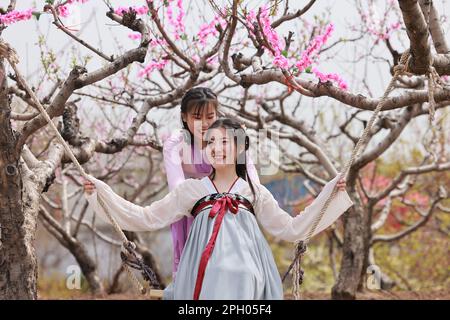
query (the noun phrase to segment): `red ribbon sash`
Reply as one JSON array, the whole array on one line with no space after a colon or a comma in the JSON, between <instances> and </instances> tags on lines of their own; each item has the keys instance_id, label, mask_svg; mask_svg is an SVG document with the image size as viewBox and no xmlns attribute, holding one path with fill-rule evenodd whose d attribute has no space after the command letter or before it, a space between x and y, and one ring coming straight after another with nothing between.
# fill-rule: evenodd
<instances>
[{"instance_id":1,"label":"red ribbon sash","mask_svg":"<svg viewBox=\"0 0 450 320\"><path fill-rule=\"evenodd\" d=\"M224 196L214 202L213 206L209 214L209 218L212 218L216 217L213 228L212 234L202 254L200 261L196 282L193 299L198 301L202 287L205 271L207 265L215 245L215 244L224 216L228 210L235 214L238 212L238 201L229 196Z\"/></svg>"}]
</instances>

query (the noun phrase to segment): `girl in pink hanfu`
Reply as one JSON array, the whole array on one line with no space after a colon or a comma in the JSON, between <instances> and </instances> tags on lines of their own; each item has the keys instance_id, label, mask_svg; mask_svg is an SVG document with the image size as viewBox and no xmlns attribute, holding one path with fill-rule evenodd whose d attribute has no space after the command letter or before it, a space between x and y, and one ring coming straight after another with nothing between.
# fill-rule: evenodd
<instances>
[{"instance_id":1,"label":"girl in pink hanfu","mask_svg":"<svg viewBox=\"0 0 450 320\"><path fill-rule=\"evenodd\" d=\"M85 184L88 202L102 218L107 220L106 214L97 201L100 197L110 213L124 230L137 231L151 231L163 228L186 216L194 218L179 264L176 278L164 291L164 299L197 299L256 300L283 299L282 282L270 248L259 226L277 238L292 242L304 240L323 205L336 186L339 190L331 201L313 234L317 234L329 226L353 204L345 190L345 183L340 174L326 184L316 199L299 214L294 217L280 208L278 203L264 186L248 180L246 169L246 152L249 146L249 140L240 124L230 119L220 119L213 123L207 133L208 144L206 151L213 169L210 175L201 179L186 179L162 199L144 207L136 205L120 197L105 183L91 176Z\"/></svg>"},{"instance_id":2,"label":"girl in pink hanfu","mask_svg":"<svg viewBox=\"0 0 450 320\"><path fill-rule=\"evenodd\" d=\"M181 117L183 128L181 131L177 131L164 141L163 149L164 163L168 183L169 191L174 190L177 186L188 178L193 178L198 179L209 175L212 171L212 167L207 161L204 151L206 144L204 136L210 125L217 119L219 103L217 97L211 89L204 87L195 87L186 92L181 101ZM179 262L193 219L192 217L183 217L182 219L172 224L171 229L173 244L173 278L175 278ZM250 179L256 183L260 182L257 172L253 163L247 154L248 160L247 171Z\"/></svg>"}]
</instances>

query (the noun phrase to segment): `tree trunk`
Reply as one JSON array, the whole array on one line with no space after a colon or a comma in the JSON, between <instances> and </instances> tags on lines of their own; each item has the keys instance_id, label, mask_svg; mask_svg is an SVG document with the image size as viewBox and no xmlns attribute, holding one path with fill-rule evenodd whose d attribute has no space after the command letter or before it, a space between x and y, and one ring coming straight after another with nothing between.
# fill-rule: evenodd
<instances>
[{"instance_id":1,"label":"tree trunk","mask_svg":"<svg viewBox=\"0 0 450 320\"><path fill-rule=\"evenodd\" d=\"M70 243L67 249L72 253L79 265L89 285L90 290L93 294L97 295L101 295L105 293L103 285L97 273L97 266L93 260L90 257L81 243L77 240Z\"/></svg>"},{"instance_id":2,"label":"tree trunk","mask_svg":"<svg viewBox=\"0 0 450 320\"><path fill-rule=\"evenodd\" d=\"M370 232L370 218L358 196L355 191L351 192L354 206L350 208L348 212L344 214L344 231L343 254L338 280L332 289L332 299L355 299L357 290L363 289L365 269L368 264L368 259Z\"/></svg>"},{"instance_id":3,"label":"tree trunk","mask_svg":"<svg viewBox=\"0 0 450 320\"><path fill-rule=\"evenodd\" d=\"M16 150L17 138L16 132L12 129L10 116L11 112L4 64L0 60L0 192L0 299L37 299L36 281L37 277L37 265L34 247L33 248L36 229L37 203L39 197L24 185L21 167L19 163L20 155L20 150Z\"/></svg>"},{"instance_id":4,"label":"tree trunk","mask_svg":"<svg viewBox=\"0 0 450 320\"><path fill-rule=\"evenodd\" d=\"M96 264L89 255L84 245L76 238L70 235L56 219L52 217L48 211L42 206L40 210L40 220L48 232L65 248L71 253L77 262L87 281L91 292L96 295L102 295L105 293L103 285L97 273L97 266Z\"/></svg>"}]
</instances>

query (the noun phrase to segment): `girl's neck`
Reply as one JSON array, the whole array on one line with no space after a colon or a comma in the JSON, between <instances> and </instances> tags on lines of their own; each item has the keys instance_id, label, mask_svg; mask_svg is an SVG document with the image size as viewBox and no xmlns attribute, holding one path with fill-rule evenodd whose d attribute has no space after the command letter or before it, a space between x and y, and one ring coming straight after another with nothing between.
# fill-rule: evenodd
<instances>
[{"instance_id":1,"label":"girl's neck","mask_svg":"<svg viewBox=\"0 0 450 320\"><path fill-rule=\"evenodd\" d=\"M226 192L230 190L231 185L235 182L238 177L234 166L227 166L227 167L219 169L220 170L215 169L215 174L213 180L219 192Z\"/></svg>"}]
</instances>

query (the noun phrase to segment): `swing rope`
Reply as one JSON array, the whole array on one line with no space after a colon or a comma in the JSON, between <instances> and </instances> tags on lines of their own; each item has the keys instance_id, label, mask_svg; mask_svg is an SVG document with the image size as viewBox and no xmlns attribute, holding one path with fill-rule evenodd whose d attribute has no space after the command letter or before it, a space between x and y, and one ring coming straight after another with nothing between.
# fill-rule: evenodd
<instances>
[{"instance_id":1,"label":"swing rope","mask_svg":"<svg viewBox=\"0 0 450 320\"><path fill-rule=\"evenodd\" d=\"M131 271L130 266L141 271L145 280L150 281L151 287L160 288L159 283L152 269L147 266L138 255L136 251L136 246L133 242L129 241L114 218L109 212L105 204L99 196L97 200L104 210L113 227L122 240L122 244L125 251L121 253L122 263L124 269L132 281L137 290L144 295L147 291L137 278L135 274ZM59 132L57 128L40 102L32 90L30 89L17 67L19 60L16 51L8 44L0 40L0 57L6 58L16 74L16 79L33 101L47 122L51 127L55 133L56 137L65 149L66 153L80 173L83 178L90 180L84 169L80 164L68 145ZM160 297L162 293L158 293L159 290L150 290L150 295L154 291L154 297Z\"/></svg>"}]
</instances>

